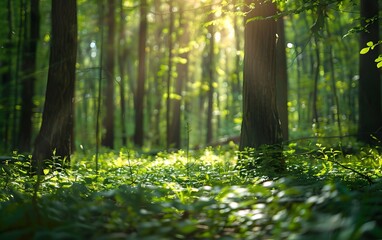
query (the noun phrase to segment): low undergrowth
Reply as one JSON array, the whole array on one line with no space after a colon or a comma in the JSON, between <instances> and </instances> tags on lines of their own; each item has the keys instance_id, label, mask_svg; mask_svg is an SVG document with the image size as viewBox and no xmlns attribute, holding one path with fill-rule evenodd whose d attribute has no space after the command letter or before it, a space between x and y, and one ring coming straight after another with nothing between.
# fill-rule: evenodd
<instances>
[{"instance_id":1,"label":"low undergrowth","mask_svg":"<svg viewBox=\"0 0 382 240\"><path fill-rule=\"evenodd\" d=\"M320 145L309 146L305 149L292 144L284 152L287 168L285 173L266 177L259 171L244 176L236 166L238 153L236 147L223 148L219 147L192 152L159 153L155 156L140 154L131 150L122 149L118 152L106 152L100 155L98 173L95 165L94 156L77 154L73 156L72 167L67 169L44 170L45 175L40 178L28 175L29 161L4 162L0 167L0 239L378 239L382 234L382 183L381 178L382 158L378 148L363 148L352 155Z\"/></svg>"}]
</instances>

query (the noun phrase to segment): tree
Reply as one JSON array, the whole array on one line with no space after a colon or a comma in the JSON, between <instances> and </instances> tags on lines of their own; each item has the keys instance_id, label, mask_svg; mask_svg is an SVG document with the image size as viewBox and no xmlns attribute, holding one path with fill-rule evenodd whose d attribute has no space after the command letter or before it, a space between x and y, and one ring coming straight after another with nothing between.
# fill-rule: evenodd
<instances>
[{"instance_id":1,"label":"tree","mask_svg":"<svg viewBox=\"0 0 382 240\"><path fill-rule=\"evenodd\" d=\"M35 83L36 79L34 75L36 70L37 46L40 30L39 2L40 0L31 0L29 6L30 11L29 16L29 31L26 31L26 36L24 41L23 58L23 63L22 67L24 74L21 84L22 88L21 101L21 114L19 124L19 150L23 152L29 151L31 146L32 131L33 101Z\"/></svg>"},{"instance_id":2,"label":"tree","mask_svg":"<svg viewBox=\"0 0 382 240\"><path fill-rule=\"evenodd\" d=\"M278 39L277 37L276 56L276 70L277 68L276 77L276 88L277 104L277 108L280 118L282 133L283 140L288 140L288 111L287 107L288 97L288 77L287 72L286 53L285 49L286 47L285 40L284 19L280 17L277 21L277 31Z\"/></svg>"},{"instance_id":3,"label":"tree","mask_svg":"<svg viewBox=\"0 0 382 240\"><path fill-rule=\"evenodd\" d=\"M42 125L34 143L33 160L35 167L40 167L44 160L51 158L53 154L60 157L64 160L70 161L72 135L75 80L75 70L77 50L77 9L76 0L52 0L51 15L52 20L51 41L50 55L48 77L42 121Z\"/></svg>"},{"instance_id":4,"label":"tree","mask_svg":"<svg viewBox=\"0 0 382 240\"><path fill-rule=\"evenodd\" d=\"M146 0L142 0L140 4L140 15L138 53L139 58L138 67L138 73L137 88L135 94L134 108L135 110L135 123L134 142L136 146L143 147L143 125L144 127L143 121L144 119L143 112L144 102L145 89L146 56L146 52L147 26L147 8L148 8Z\"/></svg>"},{"instance_id":5,"label":"tree","mask_svg":"<svg viewBox=\"0 0 382 240\"><path fill-rule=\"evenodd\" d=\"M381 100L381 89L380 70L376 68L374 60L379 56L378 48L366 54L361 54L359 58L359 111L358 134L358 139L366 143L372 143L373 141L370 135L373 135L382 140L382 133L381 129L382 125ZM363 47L372 40L375 44L379 39L379 21L378 16L379 6L378 1L361 0L361 24L365 29L360 34L360 46Z\"/></svg>"},{"instance_id":6,"label":"tree","mask_svg":"<svg viewBox=\"0 0 382 240\"><path fill-rule=\"evenodd\" d=\"M206 144L210 144L212 142L213 136L213 111L214 101L213 103L214 92L215 70L216 72L215 65L215 29L213 21L215 20L215 14L213 10L213 7L214 1L212 1L211 7L208 20L211 23L208 27L209 44L208 63L209 63L208 70L208 88L207 97L208 101L207 112L207 122L206 127L207 131L206 138Z\"/></svg>"},{"instance_id":7,"label":"tree","mask_svg":"<svg viewBox=\"0 0 382 240\"><path fill-rule=\"evenodd\" d=\"M0 59L1 69L0 75L1 79L1 95L2 97L0 103L2 107L1 112L3 116L10 116L11 112L11 94L12 68L12 58L7 56L12 56L13 38L13 27L12 14L13 16L11 0L8 0L6 6L7 12L6 17L7 27L7 36L5 41L4 48L0 48L0 53L5 57ZM9 119L2 118L1 131L1 146L6 150L8 150L10 137L10 129Z\"/></svg>"},{"instance_id":8,"label":"tree","mask_svg":"<svg viewBox=\"0 0 382 240\"><path fill-rule=\"evenodd\" d=\"M106 131L102 139L101 144L106 147L113 148L114 146L114 115L115 111L114 98L114 84L115 76L114 78L115 56L115 0L107 0L107 12L106 21L108 29L107 34L107 38L105 66L106 85L105 96L105 100L106 114L104 118L103 124Z\"/></svg>"},{"instance_id":9,"label":"tree","mask_svg":"<svg viewBox=\"0 0 382 240\"><path fill-rule=\"evenodd\" d=\"M169 0L169 7L170 15L169 20L168 53L168 64L167 83L167 87L166 108L166 139L167 137L166 146L167 150L169 149L172 144L174 144L172 137L171 120L171 87L173 59L173 42L174 22L173 1Z\"/></svg>"},{"instance_id":10,"label":"tree","mask_svg":"<svg viewBox=\"0 0 382 240\"><path fill-rule=\"evenodd\" d=\"M126 110L125 87L125 64L127 61L127 56L128 54L126 44L126 37L125 30L126 24L125 15L123 7L123 0L120 0L120 12L119 35L119 45L118 43L119 53L118 58L119 62L120 82L119 81L120 89L120 102L121 114L120 112L121 120L122 145L124 146L127 144L127 140L126 117Z\"/></svg>"},{"instance_id":11,"label":"tree","mask_svg":"<svg viewBox=\"0 0 382 240\"><path fill-rule=\"evenodd\" d=\"M178 61L176 67L177 71L177 75L175 85L175 91L176 97L173 99L171 128L172 130L170 134L171 143L175 149L179 149L181 146L181 103L184 98L183 93L184 85L186 85L188 78L188 68L189 50L186 48L189 44L189 29L188 19L185 19L183 11L184 11L183 6L179 6L179 24L180 28L179 45Z\"/></svg>"},{"instance_id":12,"label":"tree","mask_svg":"<svg viewBox=\"0 0 382 240\"><path fill-rule=\"evenodd\" d=\"M270 19L254 20L254 18L262 18L272 16L276 14L276 8L275 4L268 1L247 0L246 3L249 7L253 3L255 8L250 10L246 17L245 34L244 59L243 88L243 117L241 129L240 144L239 149L243 151L249 148L257 148L261 146L268 145L276 146L276 151L272 151L271 159L282 152L278 147L282 139L281 128L277 110L276 93L276 42L277 24L274 19ZM274 167L284 166L276 163L280 165Z\"/></svg>"}]
</instances>

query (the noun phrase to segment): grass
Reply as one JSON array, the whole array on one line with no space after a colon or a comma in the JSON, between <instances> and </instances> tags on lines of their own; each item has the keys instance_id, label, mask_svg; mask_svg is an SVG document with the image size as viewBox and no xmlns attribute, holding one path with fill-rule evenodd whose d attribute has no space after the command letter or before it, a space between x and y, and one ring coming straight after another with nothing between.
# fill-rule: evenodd
<instances>
[{"instance_id":1,"label":"grass","mask_svg":"<svg viewBox=\"0 0 382 240\"><path fill-rule=\"evenodd\" d=\"M378 148L362 148L354 155L346 155L341 151L318 144L304 148L292 144L284 151L288 168L286 174L267 177L258 172L251 176L243 176L236 167L238 153L236 146L210 148L193 152L160 153L155 156L144 155L124 148L116 152L104 152L100 156L99 172L95 172L94 156L77 154L73 156L72 168L59 171L45 171L46 175L39 182L37 176L31 177L27 174L28 161L0 165L0 239L378 239L382 234L382 185L381 177L382 158Z\"/></svg>"}]
</instances>

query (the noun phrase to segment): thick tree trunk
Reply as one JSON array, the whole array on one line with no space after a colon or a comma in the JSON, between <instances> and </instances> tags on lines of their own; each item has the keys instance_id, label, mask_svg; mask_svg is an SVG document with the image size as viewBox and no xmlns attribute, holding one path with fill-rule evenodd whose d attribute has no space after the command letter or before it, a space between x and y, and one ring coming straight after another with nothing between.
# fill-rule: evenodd
<instances>
[{"instance_id":1,"label":"thick tree trunk","mask_svg":"<svg viewBox=\"0 0 382 240\"><path fill-rule=\"evenodd\" d=\"M32 126L32 122L33 108L34 107L33 100L35 83L36 79L34 75L36 68L37 45L39 37L40 29L39 2L39 0L31 0L29 8L30 8L30 13L29 24L30 28L27 32L29 33L24 41L23 59L23 63L22 68L24 73L21 84L22 85L21 104L21 113L19 125L19 150L22 152L31 151Z\"/></svg>"},{"instance_id":2,"label":"thick tree trunk","mask_svg":"<svg viewBox=\"0 0 382 240\"><path fill-rule=\"evenodd\" d=\"M241 132L239 149L242 153L252 148L257 148L258 151L251 151L241 157L238 165L243 174L249 174L253 170L259 170L262 174L271 175L285 170L285 166L281 148L282 134L277 108L276 91L276 43L277 23L274 19L249 21L248 20L254 17L268 17L276 14L276 8L275 4L267 1L251 1L247 0L247 4L255 3L255 8L247 15L247 22L245 26L244 66L243 85L243 118Z\"/></svg>"},{"instance_id":3,"label":"thick tree trunk","mask_svg":"<svg viewBox=\"0 0 382 240\"><path fill-rule=\"evenodd\" d=\"M144 118L143 114L145 89L146 56L145 47L146 49L147 29L147 0L142 0L140 8L140 16L139 37L139 41L138 52L139 56L138 69L138 78L134 104L135 108L135 123L134 142L136 146L141 147L143 146L143 134Z\"/></svg>"},{"instance_id":4,"label":"thick tree trunk","mask_svg":"<svg viewBox=\"0 0 382 240\"><path fill-rule=\"evenodd\" d=\"M281 129L277 110L276 95L276 22L272 18L271 20L259 20L247 22L245 28L244 66L243 105L243 119L241 131L240 150L250 147L255 148L264 145L269 145L276 144L281 142ZM256 6L248 15L247 20L256 16L271 16L276 14L276 8L274 4L266 2L260 4L255 0ZM248 5L253 1L247 1Z\"/></svg>"},{"instance_id":5,"label":"thick tree trunk","mask_svg":"<svg viewBox=\"0 0 382 240\"><path fill-rule=\"evenodd\" d=\"M103 126L106 131L102 139L101 144L106 147L114 148L114 116L115 112L114 97L114 85L115 77L114 73L115 61L115 0L108 0L107 5L107 12L106 21L108 29L107 34L106 54L105 65L105 73L106 79L105 100L106 114L103 122Z\"/></svg>"},{"instance_id":6,"label":"thick tree trunk","mask_svg":"<svg viewBox=\"0 0 382 240\"><path fill-rule=\"evenodd\" d=\"M382 131L381 129L382 125L381 102L381 86L380 71L376 66L374 61L379 55L378 47L366 54L361 54L359 64L359 112L358 135L359 140L370 144L374 142L371 136L372 135L382 140ZM360 33L360 46L361 48L365 47L367 42L372 41L375 43L379 41L379 23L378 16L379 6L378 1L361 0L361 26L367 26L366 30ZM366 20L376 17L372 22L366 23Z\"/></svg>"},{"instance_id":7,"label":"thick tree trunk","mask_svg":"<svg viewBox=\"0 0 382 240\"><path fill-rule=\"evenodd\" d=\"M35 141L34 145L33 160L35 165L42 162L47 159L51 159L53 154L69 161L71 152L71 137L73 125L73 109L75 82L75 69L77 50L77 11L76 0L52 0L52 18L51 47L47 86L45 100L41 129Z\"/></svg>"}]
</instances>

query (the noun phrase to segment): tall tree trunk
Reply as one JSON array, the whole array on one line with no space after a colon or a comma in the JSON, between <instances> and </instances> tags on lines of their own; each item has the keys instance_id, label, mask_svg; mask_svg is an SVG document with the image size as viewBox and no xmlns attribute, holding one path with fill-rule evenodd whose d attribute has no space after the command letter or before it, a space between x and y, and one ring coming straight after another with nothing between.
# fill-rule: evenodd
<instances>
[{"instance_id":1,"label":"tall tree trunk","mask_svg":"<svg viewBox=\"0 0 382 240\"><path fill-rule=\"evenodd\" d=\"M214 54L215 48L215 31L214 24L210 24L208 27L209 37L209 53L208 58L209 56L208 77L208 88L207 97L208 101L207 112L207 125L206 144L208 144L212 142L213 136L213 104L214 89L215 73L215 52ZM211 7L211 11L209 15L209 21L213 22L215 18L214 13L212 8L214 1L212 1Z\"/></svg>"},{"instance_id":2,"label":"tall tree trunk","mask_svg":"<svg viewBox=\"0 0 382 240\"><path fill-rule=\"evenodd\" d=\"M283 171L285 168L281 145L282 137L282 132L278 115L276 93L276 43L277 23L272 19L267 19L251 21L250 19L254 17L266 17L276 15L276 7L274 3L266 1L247 0L246 3L249 7L254 2L255 8L250 11L246 17L245 33L244 60L243 91L243 119L242 123L239 150L243 151L249 148L255 148L268 146L272 149L266 151L252 152L254 161L249 163L245 161L240 161L238 165L244 168L244 171L259 168L267 174Z\"/></svg>"},{"instance_id":3,"label":"tall tree trunk","mask_svg":"<svg viewBox=\"0 0 382 240\"><path fill-rule=\"evenodd\" d=\"M8 32L5 47L0 49L0 52L6 56L10 56L2 60L1 63L5 70L1 72L1 102L0 102L3 107L2 116L10 116L11 110L10 105L11 107L11 97L10 92L11 94L12 64L12 49L13 45L12 42L13 30L12 7L11 0L7 0L7 8L6 21L8 25ZM10 124L9 119L3 118L1 126L1 146L5 151L9 150L10 140Z\"/></svg>"},{"instance_id":4,"label":"tall tree trunk","mask_svg":"<svg viewBox=\"0 0 382 240\"><path fill-rule=\"evenodd\" d=\"M381 87L380 70L375 65L374 60L378 57L379 53L378 48L377 48L365 54L361 54L359 61L359 109L358 138L362 142L373 144L372 134L380 140L382 139L382 129L381 131L382 124L381 101ZM372 41L375 43L379 41L379 21L378 17L379 5L379 1L361 0L361 26L367 26L365 30L360 33L360 46L361 48L365 47L367 42ZM366 21L374 18L372 22L368 22Z\"/></svg>"},{"instance_id":5,"label":"tall tree trunk","mask_svg":"<svg viewBox=\"0 0 382 240\"><path fill-rule=\"evenodd\" d=\"M75 70L77 51L77 9L76 0L52 0L52 10L51 14L52 18L51 47L47 86L41 128L34 144L33 160L35 165L41 166L40 163L47 159L51 159L53 154L69 161L71 152L71 138L73 123L73 109L75 82Z\"/></svg>"},{"instance_id":6,"label":"tall tree trunk","mask_svg":"<svg viewBox=\"0 0 382 240\"><path fill-rule=\"evenodd\" d=\"M119 64L120 80L119 84L120 94L120 108L121 125L122 141L122 145L126 147L127 141L126 117L126 110L125 87L125 80L126 74L125 70L127 59L126 39L125 28L125 15L123 7L123 0L120 0L120 17L119 40L118 44L119 52Z\"/></svg>"},{"instance_id":7,"label":"tall tree trunk","mask_svg":"<svg viewBox=\"0 0 382 240\"><path fill-rule=\"evenodd\" d=\"M31 0L29 7L30 11L29 20L29 31L27 31L27 36L24 42L23 59L23 63L22 68L24 73L21 84L22 88L21 101L21 114L19 124L20 133L19 138L19 150L22 152L30 151L31 147L32 129L32 124L33 106L34 108L33 100L35 83L36 79L34 75L36 68L37 46L40 30L39 0Z\"/></svg>"},{"instance_id":8,"label":"tall tree trunk","mask_svg":"<svg viewBox=\"0 0 382 240\"><path fill-rule=\"evenodd\" d=\"M277 21L277 30L278 36L276 50L276 71L277 69L276 76L276 88L277 104L281 125L283 140L288 140L288 109L287 105L288 99L288 80L287 71L286 54L286 50L284 24L284 19L280 17Z\"/></svg>"},{"instance_id":9,"label":"tall tree trunk","mask_svg":"<svg viewBox=\"0 0 382 240\"><path fill-rule=\"evenodd\" d=\"M106 81L105 100L106 114L104 118L103 125L106 131L102 139L101 144L106 147L114 148L114 116L115 112L114 97L114 83L115 77L114 73L115 61L115 6L115 0L107 0L107 10L106 23L108 28L107 35L107 39L105 61L105 71Z\"/></svg>"},{"instance_id":10,"label":"tall tree trunk","mask_svg":"<svg viewBox=\"0 0 382 240\"><path fill-rule=\"evenodd\" d=\"M183 9L181 5L179 9L180 14L179 18L180 26L179 28L183 30L183 31L179 39L180 51L183 51L179 55L180 58L184 60L184 62L178 62L176 67L177 69L177 76L175 86L175 92L177 98L173 99L171 129L170 138L174 148L179 149L181 148L181 103L183 100L182 92L184 87L183 86L187 83L188 75L188 59L189 51L184 49L188 46L189 42L189 36L188 25L187 21L183 16Z\"/></svg>"},{"instance_id":11,"label":"tall tree trunk","mask_svg":"<svg viewBox=\"0 0 382 240\"><path fill-rule=\"evenodd\" d=\"M276 30L277 26L275 20L256 20L247 22L245 28L244 66L243 105L243 118L240 141L240 151L248 147L255 148L264 145L270 145L280 143L281 139L281 129L277 110L276 95ZM276 9L275 4L267 2L251 1L247 0L246 3L249 5L254 2L256 4L254 9L247 15L247 19L259 16L266 17L276 14Z\"/></svg>"},{"instance_id":12,"label":"tall tree trunk","mask_svg":"<svg viewBox=\"0 0 382 240\"><path fill-rule=\"evenodd\" d=\"M139 36L139 40L138 53L139 57L138 68L138 76L137 87L135 95L135 99L134 103L135 107L135 122L134 143L139 147L143 147L143 134L144 118L143 114L145 89L146 56L145 47L146 49L147 31L147 16L148 8L146 0L142 0L140 7L140 13Z\"/></svg>"},{"instance_id":13,"label":"tall tree trunk","mask_svg":"<svg viewBox=\"0 0 382 240\"><path fill-rule=\"evenodd\" d=\"M334 55L333 47L330 43L328 46L329 58L328 60L329 64L331 80L332 85L332 89L335 106L335 112L334 116L337 123L338 128L338 132L341 140L342 134L341 114L340 107L339 98L338 96L336 84L336 77L334 63L335 56ZM328 39L331 39L332 37L330 30L330 26L329 26L328 22L326 22L327 28Z\"/></svg>"},{"instance_id":14,"label":"tall tree trunk","mask_svg":"<svg viewBox=\"0 0 382 240\"><path fill-rule=\"evenodd\" d=\"M172 75L173 47L173 41L174 23L173 2L172 0L169 0L169 9L170 13L169 24L168 49L168 55L168 69L167 88L166 109L166 134L167 142L166 140L167 145L166 146L167 150L172 146L170 145L174 144L173 139L171 139L171 135L173 130L171 128L171 118L170 120L171 114L171 83Z\"/></svg>"},{"instance_id":15,"label":"tall tree trunk","mask_svg":"<svg viewBox=\"0 0 382 240\"><path fill-rule=\"evenodd\" d=\"M315 48L316 62L314 80L313 99L313 118L312 120L315 125L315 129L314 130L316 134L318 132L320 127L318 109L318 85L320 74L321 61L320 57L320 53L319 42L317 38L317 36L314 37L315 44Z\"/></svg>"}]
</instances>

